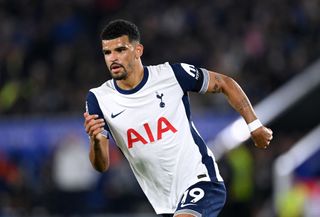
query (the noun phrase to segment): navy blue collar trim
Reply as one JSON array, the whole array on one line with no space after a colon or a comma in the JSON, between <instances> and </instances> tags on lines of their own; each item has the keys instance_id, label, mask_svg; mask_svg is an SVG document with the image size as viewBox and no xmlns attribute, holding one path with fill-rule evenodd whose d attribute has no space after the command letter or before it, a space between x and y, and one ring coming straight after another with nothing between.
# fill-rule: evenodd
<instances>
[{"instance_id":1,"label":"navy blue collar trim","mask_svg":"<svg viewBox=\"0 0 320 217\"><path fill-rule=\"evenodd\" d=\"M122 89L119 87L114 79L113 80L114 85L117 91L123 94L132 94L137 92L138 91L144 86L148 79L149 75L148 68L144 66L144 73L142 81L134 88L129 90L126 90Z\"/></svg>"}]
</instances>

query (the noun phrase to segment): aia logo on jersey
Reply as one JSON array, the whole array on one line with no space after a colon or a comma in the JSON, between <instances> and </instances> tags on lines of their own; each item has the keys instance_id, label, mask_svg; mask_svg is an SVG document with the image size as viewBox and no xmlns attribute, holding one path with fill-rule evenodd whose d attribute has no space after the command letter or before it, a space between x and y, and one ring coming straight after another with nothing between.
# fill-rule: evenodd
<instances>
[{"instance_id":1,"label":"aia logo on jersey","mask_svg":"<svg viewBox=\"0 0 320 217\"><path fill-rule=\"evenodd\" d=\"M141 143L145 144L154 142L156 140L161 140L164 133L176 133L177 129L164 117L160 117L157 121L157 127L156 132L152 132L149 123L147 123L143 124L144 131L146 132L148 138L144 138L138 131L132 128L128 129L127 132L127 139L128 149L132 148L135 142L136 143Z\"/></svg>"}]
</instances>

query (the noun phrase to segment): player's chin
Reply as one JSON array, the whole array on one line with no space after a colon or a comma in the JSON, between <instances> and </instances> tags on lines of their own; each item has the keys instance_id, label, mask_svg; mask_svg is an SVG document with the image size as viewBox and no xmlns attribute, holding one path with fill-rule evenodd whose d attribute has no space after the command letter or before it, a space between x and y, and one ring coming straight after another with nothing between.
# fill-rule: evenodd
<instances>
[{"instance_id":1,"label":"player's chin","mask_svg":"<svg viewBox=\"0 0 320 217\"><path fill-rule=\"evenodd\" d=\"M127 73L125 72L121 72L119 73L111 73L112 78L115 80L121 80L126 79L127 75Z\"/></svg>"}]
</instances>

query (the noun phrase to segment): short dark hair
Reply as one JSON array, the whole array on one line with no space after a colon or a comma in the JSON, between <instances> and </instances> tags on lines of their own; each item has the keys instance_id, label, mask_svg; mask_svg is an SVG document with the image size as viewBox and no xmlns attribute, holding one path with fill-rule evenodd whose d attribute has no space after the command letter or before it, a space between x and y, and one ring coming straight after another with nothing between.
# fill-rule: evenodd
<instances>
[{"instance_id":1,"label":"short dark hair","mask_svg":"<svg viewBox=\"0 0 320 217\"><path fill-rule=\"evenodd\" d=\"M101 40L108 40L113 39L126 35L128 36L130 42L135 41L136 41L140 42L140 33L137 26L133 23L129 21L121 19L117 19L117 20L110 21L103 29L100 36L101 38Z\"/></svg>"}]
</instances>

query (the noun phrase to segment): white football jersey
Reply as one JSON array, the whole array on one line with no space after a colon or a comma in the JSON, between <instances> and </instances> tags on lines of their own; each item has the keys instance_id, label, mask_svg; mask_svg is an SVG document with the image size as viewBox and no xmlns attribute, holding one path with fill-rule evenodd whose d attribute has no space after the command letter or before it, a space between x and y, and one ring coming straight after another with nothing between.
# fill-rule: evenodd
<instances>
[{"instance_id":1,"label":"white football jersey","mask_svg":"<svg viewBox=\"0 0 320 217\"><path fill-rule=\"evenodd\" d=\"M99 87L90 90L87 97L87 109L90 114L97 114L106 120L106 130L113 138L127 159L140 186L155 210L157 214L174 212L178 202L187 188L199 181L223 181L220 175L213 155L200 136L191 121L188 91L204 93L208 90L209 74L207 70L183 63L179 64L164 63L159 65L144 67L144 78L133 90L122 90L112 78Z\"/></svg>"}]
</instances>

